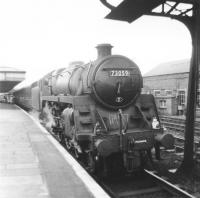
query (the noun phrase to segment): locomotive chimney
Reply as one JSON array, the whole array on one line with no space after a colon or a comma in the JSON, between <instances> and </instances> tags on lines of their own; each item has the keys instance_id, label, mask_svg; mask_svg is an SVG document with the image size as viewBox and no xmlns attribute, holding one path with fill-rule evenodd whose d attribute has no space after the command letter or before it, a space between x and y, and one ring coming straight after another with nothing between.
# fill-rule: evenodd
<instances>
[{"instance_id":1,"label":"locomotive chimney","mask_svg":"<svg viewBox=\"0 0 200 198\"><path fill-rule=\"evenodd\" d=\"M97 55L98 55L97 59L103 58L103 57L111 55L111 50L113 46L109 44L100 44L96 46L97 50Z\"/></svg>"}]
</instances>

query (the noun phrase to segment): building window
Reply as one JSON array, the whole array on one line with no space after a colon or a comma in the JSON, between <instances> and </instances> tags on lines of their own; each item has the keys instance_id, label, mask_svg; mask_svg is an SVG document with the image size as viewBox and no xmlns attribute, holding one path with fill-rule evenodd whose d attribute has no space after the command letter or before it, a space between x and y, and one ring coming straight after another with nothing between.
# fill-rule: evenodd
<instances>
[{"instance_id":1,"label":"building window","mask_svg":"<svg viewBox=\"0 0 200 198\"><path fill-rule=\"evenodd\" d=\"M159 103L159 107L162 108L166 108L166 100L160 100Z\"/></svg>"},{"instance_id":2,"label":"building window","mask_svg":"<svg viewBox=\"0 0 200 198\"><path fill-rule=\"evenodd\" d=\"M178 105L185 105L186 99L186 97L185 90L179 90L178 93Z\"/></svg>"},{"instance_id":3,"label":"building window","mask_svg":"<svg viewBox=\"0 0 200 198\"><path fill-rule=\"evenodd\" d=\"M160 90L154 90L154 96L160 96L161 93Z\"/></svg>"},{"instance_id":4,"label":"building window","mask_svg":"<svg viewBox=\"0 0 200 198\"><path fill-rule=\"evenodd\" d=\"M172 95L172 91L170 90L165 90L165 92L167 96L171 96Z\"/></svg>"}]
</instances>

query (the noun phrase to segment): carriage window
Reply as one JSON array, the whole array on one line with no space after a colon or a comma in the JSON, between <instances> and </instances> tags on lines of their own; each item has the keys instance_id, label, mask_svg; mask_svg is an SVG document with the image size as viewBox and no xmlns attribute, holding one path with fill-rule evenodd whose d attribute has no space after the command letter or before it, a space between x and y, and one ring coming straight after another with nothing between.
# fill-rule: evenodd
<instances>
[{"instance_id":1,"label":"carriage window","mask_svg":"<svg viewBox=\"0 0 200 198\"><path fill-rule=\"evenodd\" d=\"M49 82L48 84L48 79L45 78L43 82L44 85L47 86L48 86Z\"/></svg>"}]
</instances>

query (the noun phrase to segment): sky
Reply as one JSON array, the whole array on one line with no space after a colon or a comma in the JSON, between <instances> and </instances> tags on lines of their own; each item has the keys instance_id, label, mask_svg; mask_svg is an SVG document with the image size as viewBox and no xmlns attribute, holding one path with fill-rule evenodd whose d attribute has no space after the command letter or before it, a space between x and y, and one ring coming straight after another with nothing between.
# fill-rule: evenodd
<instances>
[{"instance_id":1,"label":"sky","mask_svg":"<svg viewBox=\"0 0 200 198\"><path fill-rule=\"evenodd\" d=\"M33 80L41 77L50 71L62 67L66 67L71 61L82 61L86 62L95 60L97 56L95 46L102 43L109 43L115 47L112 49L113 54L120 54L128 57L138 65L143 75L144 74L160 63L183 59L189 59L191 56L191 39L190 34L186 27L180 22L168 18L160 17L144 16L132 23L103 19L110 11L98 0L5 0L0 0L0 66L6 66L19 68L27 71L26 77Z\"/></svg>"}]
</instances>

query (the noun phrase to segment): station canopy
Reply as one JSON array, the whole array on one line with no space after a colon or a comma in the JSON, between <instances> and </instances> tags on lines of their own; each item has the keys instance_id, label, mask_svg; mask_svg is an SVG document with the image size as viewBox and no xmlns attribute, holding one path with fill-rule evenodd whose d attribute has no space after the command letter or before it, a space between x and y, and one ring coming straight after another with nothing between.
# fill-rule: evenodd
<instances>
[{"instance_id":1,"label":"station canopy","mask_svg":"<svg viewBox=\"0 0 200 198\"><path fill-rule=\"evenodd\" d=\"M9 92L12 88L25 79L25 73L26 73L25 71L10 67L0 67L0 93L4 93Z\"/></svg>"},{"instance_id":2,"label":"station canopy","mask_svg":"<svg viewBox=\"0 0 200 198\"><path fill-rule=\"evenodd\" d=\"M137 19L143 15L157 15L158 17L158 13L155 13L151 11L161 5L163 5L163 9L162 10L159 14L161 16L179 16L177 17L183 16L181 17L186 16L191 9L186 9L186 11L182 12L182 11L177 15L173 15L172 12L174 11L178 11L177 6L181 3L187 4L191 4L194 3L194 0L168 0L170 1L162 0L124 0L116 7L114 7L111 11L105 18L110 19L125 21L129 22L130 23ZM164 10L164 4L168 4L170 8L166 13Z\"/></svg>"}]
</instances>

